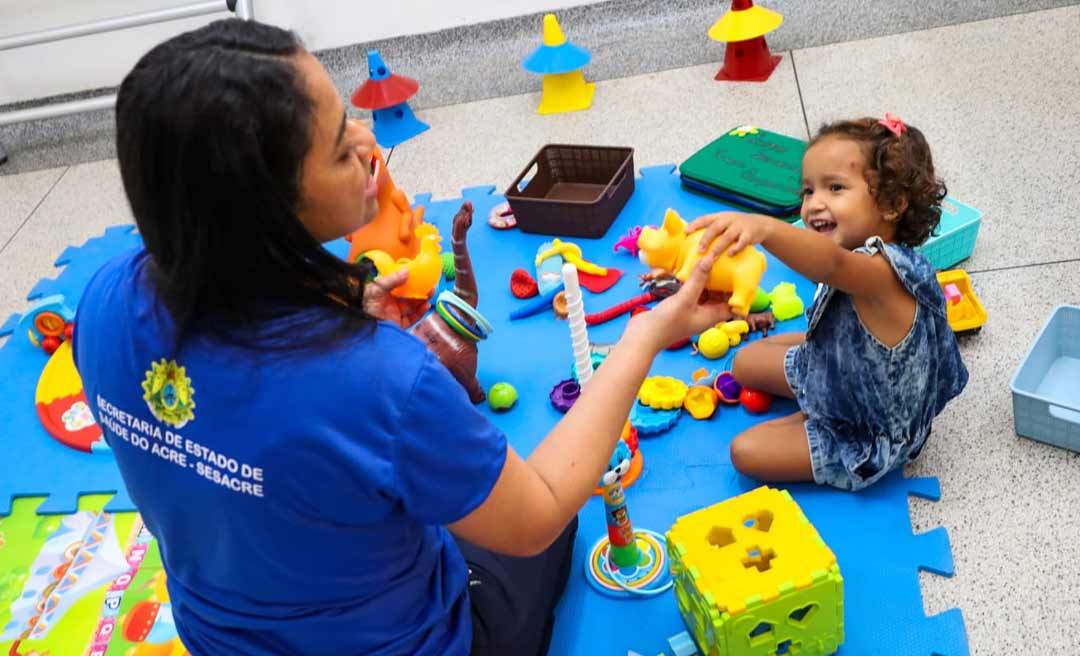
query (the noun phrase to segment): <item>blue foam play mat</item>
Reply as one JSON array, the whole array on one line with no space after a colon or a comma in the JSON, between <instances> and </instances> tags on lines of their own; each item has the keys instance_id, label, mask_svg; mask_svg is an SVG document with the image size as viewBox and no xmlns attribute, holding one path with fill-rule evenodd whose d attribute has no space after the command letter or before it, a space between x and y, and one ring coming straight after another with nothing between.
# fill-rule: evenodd
<instances>
[{"instance_id":1,"label":"blue foam play mat","mask_svg":"<svg viewBox=\"0 0 1080 656\"><path fill-rule=\"evenodd\" d=\"M844 579L846 641L839 653L853 655L964 656L968 651L962 615L955 609L930 618L923 615L918 570L951 576L954 566L944 528L913 536L907 502L909 494L935 500L940 496L936 479L906 479L896 472L877 485L857 495L803 484L787 487L836 556ZM548 311L520 321L509 322L509 313L524 303L510 295L509 278L515 267L532 271L536 248L551 237L493 230L485 222L491 209L505 200L490 186L465 189L460 198L438 200L419 194L414 201L426 207L425 218L448 237L451 218L465 198L477 209L468 240L480 289L480 311L495 325L491 337L481 344L479 378L485 389L502 380L513 384L521 398L513 409L501 415L483 407L520 453L528 455L560 417L547 398L553 384L570 377L572 358L568 326ZM47 356L16 334L0 350L0 495L0 514L7 513L12 496L49 495L39 512L73 512L80 493L117 492L110 509L132 509L110 456L75 452L50 439L38 423L33 404L35 385ZM753 417L740 406L722 406L711 420L697 421L684 413L672 430L639 442L646 462L640 480L625 492L634 528L666 532L678 516L755 488L759 484L736 473L727 453L732 437L755 422L794 412L795 404L777 401L769 413ZM563 599L550 653L559 656L624 655L631 650L647 656L672 652L666 639L685 630L672 592L644 600L621 600L601 595L584 579L584 554L606 531L602 501L595 497L581 511L573 574ZM658 224L669 206L687 218L727 208L718 201L683 190L672 165L643 168L633 195L604 239L575 241L590 261L626 272L615 287L601 294L585 293L586 312L596 312L638 294L637 275L646 270L635 258L613 252L613 243L635 225ZM56 265L67 265L56 279L38 282L30 297L63 292L73 308L92 272L111 256L137 244L139 237L123 226L64 252ZM689 382L691 373L702 367L717 368L721 361L707 361L686 349L661 353L650 374L673 376ZM781 281L794 282L806 304L814 294L814 286L771 257L761 286L768 290ZM593 343L614 343L626 323L625 317L588 330ZM778 325L784 331L806 329L802 318ZM336 242L329 248L344 256L348 244ZM17 321L13 316L0 330L11 332Z\"/></svg>"}]
</instances>

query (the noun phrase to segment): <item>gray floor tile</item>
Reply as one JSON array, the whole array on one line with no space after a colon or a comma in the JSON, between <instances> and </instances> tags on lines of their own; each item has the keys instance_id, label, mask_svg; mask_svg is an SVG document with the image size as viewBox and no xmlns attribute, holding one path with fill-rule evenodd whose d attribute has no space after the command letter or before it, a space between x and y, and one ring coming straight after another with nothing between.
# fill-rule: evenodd
<instances>
[{"instance_id":1,"label":"gray floor tile","mask_svg":"<svg viewBox=\"0 0 1080 656\"><path fill-rule=\"evenodd\" d=\"M12 313L21 312L26 308L26 295L39 279L55 277L58 273L52 264L68 245L79 244L102 233L106 227L133 221L122 186L116 159L73 166L66 172L0 256L0 267L5 273L0 279L0 323ZM17 179L22 176L0 178L0 185L5 180Z\"/></svg>"},{"instance_id":2,"label":"gray floor tile","mask_svg":"<svg viewBox=\"0 0 1080 656\"><path fill-rule=\"evenodd\" d=\"M795 63L811 129L815 129L824 121L865 115L880 116L888 110L925 131L941 174L955 198L968 201L986 213L973 258L965 265L974 270L1067 259L1080 254L1075 228L1080 206L1080 133L1075 124L1080 91L1080 6L795 52Z\"/></svg>"},{"instance_id":3,"label":"gray floor tile","mask_svg":"<svg viewBox=\"0 0 1080 656\"><path fill-rule=\"evenodd\" d=\"M66 166L10 176L0 176L0 253L19 229L64 173Z\"/></svg>"},{"instance_id":4,"label":"gray floor tile","mask_svg":"<svg viewBox=\"0 0 1080 656\"><path fill-rule=\"evenodd\" d=\"M714 83L712 64L597 83L592 109L576 113L542 116L535 113L540 93L507 97L420 111L417 116L432 125L431 130L396 149L389 167L398 185L409 194L431 191L436 198L457 195L462 187L491 183L503 192L543 144L551 143L634 146L636 167L680 162L729 129L753 119L755 123L783 133L806 136L790 59L786 56L768 83L740 85Z\"/></svg>"},{"instance_id":5,"label":"gray floor tile","mask_svg":"<svg viewBox=\"0 0 1080 656\"><path fill-rule=\"evenodd\" d=\"M954 579L923 576L924 600L929 613L959 606L963 611L973 655L1072 653L1080 652L1080 603L1075 594L1075 584L1080 578L1080 562L1075 558L1080 527L1080 455L1015 436L1009 383L1018 364L1055 306L1063 303L1080 304L1080 262L973 274L973 285L991 317L981 333L960 342L971 376L967 390L940 415L922 457L910 467L910 474L939 476L944 495L940 503L912 503L913 524L918 532L942 525L949 530L956 566Z\"/></svg>"}]
</instances>

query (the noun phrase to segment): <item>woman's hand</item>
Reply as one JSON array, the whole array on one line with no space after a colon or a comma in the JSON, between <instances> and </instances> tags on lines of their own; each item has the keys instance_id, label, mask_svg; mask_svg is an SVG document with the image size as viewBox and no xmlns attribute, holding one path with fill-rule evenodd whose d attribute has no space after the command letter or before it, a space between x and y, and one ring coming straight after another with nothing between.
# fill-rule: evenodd
<instances>
[{"instance_id":1,"label":"woman's hand","mask_svg":"<svg viewBox=\"0 0 1080 656\"><path fill-rule=\"evenodd\" d=\"M722 254L732 245L728 254L734 256L747 246L761 243L768 237L773 219L759 215L734 212L722 212L697 218L686 227L687 233L705 230L699 245L699 251L704 252L709 249L716 254Z\"/></svg>"},{"instance_id":2,"label":"woman's hand","mask_svg":"<svg viewBox=\"0 0 1080 656\"><path fill-rule=\"evenodd\" d=\"M677 341L691 337L716 324L732 318L733 314L727 303L719 301L713 296L705 293L705 285L717 255L715 251L703 256L678 292L659 303L652 311L642 313L631 319L627 331L641 334L658 351Z\"/></svg>"},{"instance_id":3,"label":"woman's hand","mask_svg":"<svg viewBox=\"0 0 1080 656\"><path fill-rule=\"evenodd\" d=\"M405 268L391 274L379 277L365 285L363 295L363 304L365 312L376 319L391 322L405 329L409 328L422 318L431 307L429 301L422 299L402 299L394 296L389 292L407 282L408 272Z\"/></svg>"}]
</instances>

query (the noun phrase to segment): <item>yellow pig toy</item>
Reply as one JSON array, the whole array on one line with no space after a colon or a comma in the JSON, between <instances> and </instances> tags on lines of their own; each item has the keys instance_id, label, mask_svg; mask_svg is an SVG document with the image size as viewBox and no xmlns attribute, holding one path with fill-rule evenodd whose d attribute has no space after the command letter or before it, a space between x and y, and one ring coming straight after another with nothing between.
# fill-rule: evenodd
<instances>
[{"instance_id":1,"label":"yellow pig toy","mask_svg":"<svg viewBox=\"0 0 1080 656\"><path fill-rule=\"evenodd\" d=\"M664 270L674 275L679 280L685 282L702 255L698 250L703 231L686 234L687 223L672 209L668 209L661 228L644 227L638 239L639 256L642 262L651 268ZM730 292L729 305L737 315L747 316L766 267L766 257L754 247L746 247L732 258L727 252L720 256L712 268L706 287L712 291Z\"/></svg>"}]
</instances>

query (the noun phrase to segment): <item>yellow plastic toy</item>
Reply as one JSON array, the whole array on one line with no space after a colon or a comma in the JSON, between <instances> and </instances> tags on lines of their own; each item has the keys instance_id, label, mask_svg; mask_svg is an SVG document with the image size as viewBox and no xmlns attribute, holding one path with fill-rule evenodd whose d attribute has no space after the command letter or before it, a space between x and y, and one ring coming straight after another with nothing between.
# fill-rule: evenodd
<instances>
[{"instance_id":1,"label":"yellow plastic toy","mask_svg":"<svg viewBox=\"0 0 1080 656\"><path fill-rule=\"evenodd\" d=\"M698 351L705 357L709 359L717 359L726 355L730 347L730 338L728 334L718 327L713 327L703 332L699 337L697 343Z\"/></svg>"},{"instance_id":2,"label":"yellow plastic toy","mask_svg":"<svg viewBox=\"0 0 1080 656\"><path fill-rule=\"evenodd\" d=\"M390 291L395 297L411 299L430 299L443 275L443 265L441 254L440 238L435 228L429 224L425 224L417 229L418 233L422 231L426 233L420 240L420 253L414 258L400 258L395 260L386 252L375 250L364 252L361 256L372 260L380 276L392 274L403 267L409 271L406 283Z\"/></svg>"},{"instance_id":3,"label":"yellow plastic toy","mask_svg":"<svg viewBox=\"0 0 1080 656\"><path fill-rule=\"evenodd\" d=\"M697 344L698 352L708 359L716 359L725 356L731 347L738 346L749 332L749 324L743 320L735 320L719 324L705 331L699 336Z\"/></svg>"},{"instance_id":4,"label":"yellow plastic toy","mask_svg":"<svg viewBox=\"0 0 1080 656\"><path fill-rule=\"evenodd\" d=\"M730 342L730 346L736 346L740 344L745 335L749 334L749 325L747 321L743 320L732 320L716 326L726 333Z\"/></svg>"},{"instance_id":5,"label":"yellow plastic toy","mask_svg":"<svg viewBox=\"0 0 1080 656\"><path fill-rule=\"evenodd\" d=\"M644 227L638 240L639 256L642 262L651 267L673 273L677 279L685 282L702 255L697 250L704 231L697 231L691 234L686 233L686 223L674 209L668 209L661 228ZM747 247L733 257L727 253L720 256L713 267L706 285L708 290L730 292L731 296L728 302L734 312L744 316L748 315L767 265L765 256L754 247Z\"/></svg>"},{"instance_id":6,"label":"yellow plastic toy","mask_svg":"<svg viewBox=\"0 0 1080 656\"><path fill-rule=\"evenodd\" d=\"M640 388L638 397L641 403L657 410L668 410L682 407L689 388L684 382L672 377L654 376L646 379Z\"/></svg>"},{"instance_id":7,"label":"yellow plastic toy","mask_svg":"<svg viewBox=\"0 0 1080 656\"><path fill-rule=\"evenodd\" d=\"M746 9L726 12L708 31L709 38L715 41L724 42L738 42L745 41L768 34L778 28L783 23L783 16L776 12L760 6L752 6Z\"/></svg>"},{"instance_id":8,"label":"yellow plastic toy","mask_svg":"<svg viewBox=\"0 0 1080 656\"><path fill-rule=\"evenodd\" d=\"M561 256L565 261L575 265L579 272L599 276L607 276L607 269L596 265L583 259L581 248L575 244L555 238L552 242L551 247L537 254L534 265L538 266L545 260L555 256Z\"/></svg>"},{"instance_id":9,"label":"yellow plastic toy","mask_svg":"<svg viewBox=\"0 0 1080 656\"><path fill-rule=\"evenodd\" d=\"M962 269L951 270L938 272L937 277L939 283L945 291L947 299L946 308L948 321L954 332L959 333L979 330L988 318L988 314L973 290L969 276Z\"/></svg>"},{"instance_id":10,"label":"yellow plastic toy","mask_svg":"<svg viewBox=\"0 0 1080 656\"><path fill-rule=\"evenodd\" d=\"M843 642L843 582L836 558L787 491L763 487L679 518L667 534L667 547L678 607L688 628L704 654L731 656L754 656L778 653L784 644L801 646L799 654L819 656L834 653Z\"/></svg>"},{"instance_id":11,"label":"yellow plastic toy","mask_svg":"<svg viewBox=\"0 0 1080 656\"><path fill-rule=\"evenodd\" d=\"M712 417L716 410L718 405L717 393L709 386L696 385L689 388L683 403L683 407L694 419L703 420Z\"/></svg>"}]
</instances>

